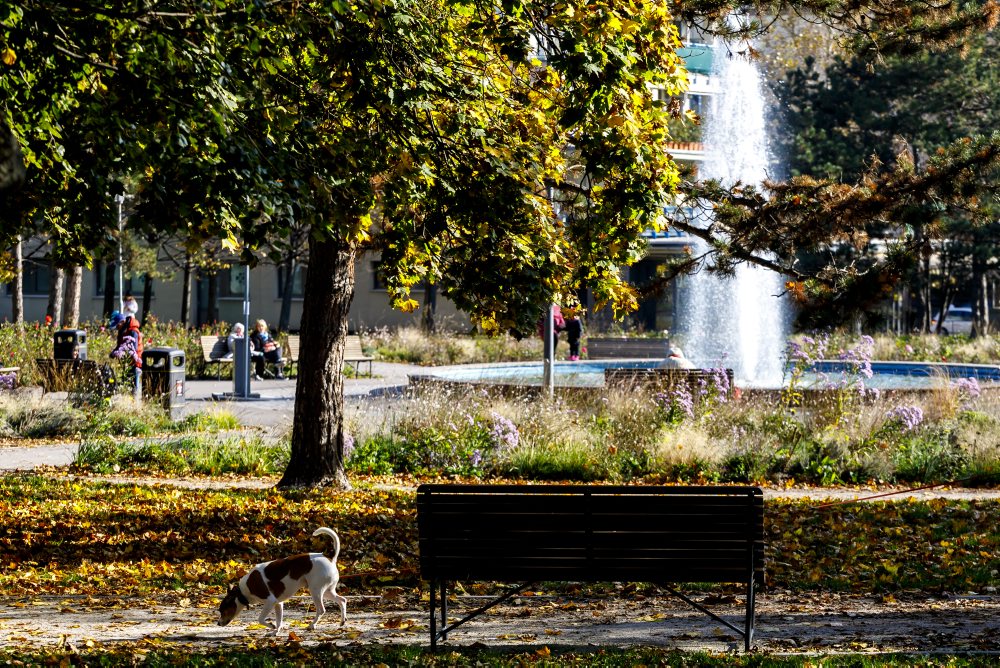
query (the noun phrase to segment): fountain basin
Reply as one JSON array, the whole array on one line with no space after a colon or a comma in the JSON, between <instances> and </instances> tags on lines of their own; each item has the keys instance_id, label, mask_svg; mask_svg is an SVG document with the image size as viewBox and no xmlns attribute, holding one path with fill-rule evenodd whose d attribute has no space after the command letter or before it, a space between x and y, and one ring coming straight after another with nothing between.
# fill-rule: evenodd
<instances>
[{"instance_id":1,"label":"fountain basin","mask_svg":"<svg viewBox=\"0 0 1000 668\"><path fill-rule=\"evenodd\" d=\"M864 379L865 387L883 390L929 390L943 386L946 382L964 378L974 378L981 384L989 385L1000 383L1000 366L988 365L910 362L872 362L873 378ZM429 368L425 373L409 375L410 383L416 385L429 383L485 386L542 388L543 366L541 362L507 363L466 365ZM603 388L605 384L605 369L651 369L657 366L659 360L641 359L569 361L554 363L556 388ZM800 382L800 388L805 390L826 391L839 382L841 375L848 368L845 362L826 360L818 363ZM737 377L734 384L742 389L757 390L781 390L783 385L765 385L748 382ZM846 378L853 379L857 377L848 372Z\"/></svg>"}]
</instances>

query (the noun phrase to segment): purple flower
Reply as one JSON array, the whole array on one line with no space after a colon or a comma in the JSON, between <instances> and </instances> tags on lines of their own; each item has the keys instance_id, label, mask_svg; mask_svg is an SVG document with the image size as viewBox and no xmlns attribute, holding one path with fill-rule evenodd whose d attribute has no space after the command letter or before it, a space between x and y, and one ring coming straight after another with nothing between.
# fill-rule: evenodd
<instances>
[{"instance_id":1,"label":"purple flower","mask_svg":"<svg viewBox=\"0 0 1000 668\"><path fill-rule=\"evenodd\" d=\"M516 426L511 420L496 412L491 413L492 424L490 428L490 439L495 449L502 450L512 450L519 445L519 432Z\"/></svg>"},{"instance_id":2,"label":"purple flower","mask_svg":"<svg viewBox=\"0 0 1000 668\"><path fill-rule=\"evenodd\" d=\"M898 422L904 432L914 431L922 422L924 418L923 410L918 406L898 406L887 412L887 418L891 421Z\"/></svg>"},{"instance_id":3,"label":"purple flower","mask_svg":"<svg viewBox=\"0 0 1000 668\"><path fill-rule=\"evenodd\" d=\"M471 466L475 467L479 467L482 460L482 455L481 450L477 449L469 455L469 459Z\"/></svg>"},{"instance_id":4,"label":"purple flower","mask_svg":"<svg viewBox=\"0 0 1000 668\"><path fill-rule=\"evenodd\" d=\"M343 454L343 458L346 463L351 457L355 449L355 441L352 435L345 433L344 435Z\"/></svg>"},{"instance_id":5,"label":"purple flower","mask_svg":"<svg viewBox=\"0 0 1000 668\"><path fill-rule=\"evenodd\" d=\"M970 377L968 378L963 378L952 381L950 385L960 393L966 395L971 399L978 398L981 393L981 388L976 377Z\"/></svg>"}]
</instances>

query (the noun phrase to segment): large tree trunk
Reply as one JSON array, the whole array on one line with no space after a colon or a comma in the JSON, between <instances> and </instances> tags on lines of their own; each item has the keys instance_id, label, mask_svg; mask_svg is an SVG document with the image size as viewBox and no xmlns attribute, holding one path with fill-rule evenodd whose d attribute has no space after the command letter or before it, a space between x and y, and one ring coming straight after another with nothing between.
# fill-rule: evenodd
<instances>
[{"instance_id":1,"label":"large tree trunk","mask_svg":"<svg viewBox=\"0 0 1000 668\"><path fill-rule=\"evenodd\" d=\"M63 322L65 326L72 329L78 327L80 319L81 300L82 292L83 266L75 264L72 268L68 282L67 282Z\"/></svg>"},{"instance_id":2,"label":"large tree trunk","mask_svg":"<svg viewBox=\"0 0 1000 668\"><path fill-rule=\"evenodd\" d=\"M117 268L114 263L107 263L104 278L104 293L103 306L104 318L107 319L113 311L118 310L120 305L115 298L116 296L116 272Z\"/></svg>"},{"instance_id":3,"label":"large tree trunk","mask_svg":"<svg viewBox=\"0 0 1000 668\"><path fill-rule=\"evenodd\" d=\"M301 342L290 459L287 469L278 484L278 488L329 486L350 489L343 465L344 441L343 416L343 357L355 280L354 268L355 250L346 242L310 240L310 258L324 258L322 263L312 262L306 277L305 301L300 330Z\"/></svg>"},{"instance_id":4,"label":"large tree trunk","mask_svg":"<svg viewBox=\"0 0 1000 668\"><path fill-rule=\"evenodd\" d=\"M972 337L983 336L989 334L990 324L989 310L990 310L988 277L986 263L978 257L973 257L973 318Z\"/></svg>"},{"instance_id":5,"label":"large tree trunk","mask_svg":"<svg viewBox=\"0 0 1000 668\"><path fill-rule=\"evenodd\" d=\"M425 296L421 321L424 332L428 334L432 334L436 332L436 322L435 318L436 314L437 298L437 285L426 280L424 283Z\"/></svg>"},{"instance_id":6,"label":"large tree trunk","mask_svg":"<svg viewBox=\"0 0 1000 668\"><path fill-rule=\"evenodd\" d=\"M180 323L186 328L190 326L190 314L192 285L192 266L190 252L185 252L181 305Z\"/></svg>"},{"instance_id":7,"label":"large tree trunk","mask_svg":"<svg viewBox=\"0 0 1000 668\"><path fill-rule=\"evenodd\" d=\"M294 258L290 254L285 260L279 270L284 272L283 289L278 325L279 331L287 331L289 326L291 308L293 293L293 284L295 268L295 263Z\"/></svg>"},{"instance_id":8,"label":"large tree trunk","mask_svg":"<svg viewBox=\"0 0 1000 668\"><path fill-rule=\"evenodd\" d=\"M50 274L51 278L47 309L47 314L51 319L53 329L57 329L60 327L63 310L63 291L65 280L65 272L64 268L55 266L52 262L50 265L51 269Z\"/></svg>"},{"instance_id":9,"label":"large tree trunk","mask_svg":"<svg viewBox=\"0 0 1000 668\"><path fill-rule=\"evenodd\" d=\"M207 277L208 282L207 287L207 298L206 319L209 324L217 324L219 319L217 297L218 278L216 272L210 272Z\"/></svg>"},{"instance_id":10,"label":"large tree trunk","mask_svg":"<svg viewBox=\"0 0 1000 668\"><path fill-rule=\"evenodd\" d=\"M149 272L145 272L145 282L143 290L142 315L140 322L142 327L145 327L152 303L153 285L153 277Z\"/></svg>"},{"instance_id":11,"label":"large tree trunk","mask_svg":"<svg viewBox=\"0 0 1000 668\"><path fill-rule=\"evenodd\" d=\"M22 239L18 234L15 246L15 275L12 287L11 299L12 301L12 317L14 322L18 327L22 327L24 323L23 277L23 256Z\"/></svg>"}]
</instances>

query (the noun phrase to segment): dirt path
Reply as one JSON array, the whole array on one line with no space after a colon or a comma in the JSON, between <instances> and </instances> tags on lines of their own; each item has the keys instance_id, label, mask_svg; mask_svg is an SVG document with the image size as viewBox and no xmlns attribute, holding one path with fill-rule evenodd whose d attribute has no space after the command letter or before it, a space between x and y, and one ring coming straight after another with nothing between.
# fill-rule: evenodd
<instances>
[{"instance_id":1,"label":"dirt path","mask_svg":"<svg viewBox=\"0 0 1000 668\"><path fill-rule=\"evenodd\" d=\"M307 630L305 621L312 618L311 601L304 595L295 597L286 608L287 629L275 638L255 623L255 611L246 612L227 628L216 626L215 600L192 600L178 596L175 600L150 602L136 599L65 597L4 601L0 606L0 646L27 648L92 647L124 643L140 646L210 648L254 641L258 644L296 640L308 645L322 642L427 644L427 604L405 598L349 597L348 622L341 629L335 615L326 616L314 633ZM1000 652L1000 597L974 595L899 601L829 594L804 596L778 593L763 595L759 600L755 649L767 652ZM605 598L520 597L451 633L449 643L463 646L479 642L494 646L656 645L687 650L729 651L743 645L737 635L677 600L629 594ZM739 625L742 608L728 599L704 602L719 615ZM454 615L482 604L481 597L463 597L451 606Z\"/></svg>"}]
</instances>

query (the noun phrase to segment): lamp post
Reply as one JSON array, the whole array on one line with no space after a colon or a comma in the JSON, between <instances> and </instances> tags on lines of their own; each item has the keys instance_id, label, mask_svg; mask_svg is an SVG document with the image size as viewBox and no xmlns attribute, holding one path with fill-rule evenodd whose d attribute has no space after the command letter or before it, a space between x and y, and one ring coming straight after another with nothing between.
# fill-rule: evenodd
<instances>
[{"instance_id":1,"label":"lamp post","mask_svg":"<svg viewBox=\"0 0 1000 668\"><path fill-rule=\"evenodd\" d=\"M119 302L119 313L123 310L124 305L123 278L123 247L122 243L123 227L123 205L125 198L124 193L116 193L114 199L118 206L118 238L117 261L117 278Z\"/></svg>"}]
</instances>

